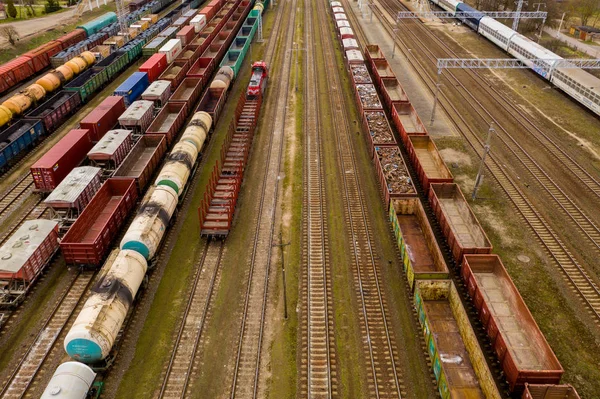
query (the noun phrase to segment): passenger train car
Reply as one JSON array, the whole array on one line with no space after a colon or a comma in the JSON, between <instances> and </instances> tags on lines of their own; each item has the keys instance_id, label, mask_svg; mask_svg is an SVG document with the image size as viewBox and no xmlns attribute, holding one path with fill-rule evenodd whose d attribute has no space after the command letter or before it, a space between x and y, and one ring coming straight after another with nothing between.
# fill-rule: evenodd
<instances>
[{"instance_id":1,"label":"passenger train car","mask_svg":"<svg viewBox=\"0 0 600 399\"><path fill-rule=\"evenodd\" d=\"M556 63L561 57L492 18L486 16L482 13L464 3L453 0L431 0L434 4L451 13L462 12L473 12L467 17L456 17L461 21L480 34L514 57L521 60L539 75L548 80L573 98L600 116L600 79L579 68L556 68ZM536 65L529 59L540 59L545 60L543 66Z\"/></svg>"}]
</instances>

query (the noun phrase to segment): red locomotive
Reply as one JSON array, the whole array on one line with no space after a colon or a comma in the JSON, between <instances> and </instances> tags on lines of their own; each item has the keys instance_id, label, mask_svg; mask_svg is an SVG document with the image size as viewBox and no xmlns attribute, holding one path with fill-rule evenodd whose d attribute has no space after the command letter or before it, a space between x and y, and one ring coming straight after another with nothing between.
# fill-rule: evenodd
<instances>
[{"instance_id":1,"label":"red locomotive","mask_svg":"<svg viewBox=\"0 0 600 399\"><path fill-rule=\"evenodd\" d=\"M267 81L268 75L268 70L266 62L262 61L258 61L252 64L252 75L247 89L246 98L251 99L255 98L260 94L264 93Z\"/></svg>"}]
</instances>

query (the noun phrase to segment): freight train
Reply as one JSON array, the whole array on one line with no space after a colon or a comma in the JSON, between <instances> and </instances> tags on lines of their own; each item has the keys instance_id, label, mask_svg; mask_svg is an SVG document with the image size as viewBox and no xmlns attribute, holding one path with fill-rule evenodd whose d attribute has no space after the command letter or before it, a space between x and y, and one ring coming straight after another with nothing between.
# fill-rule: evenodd
<instances>
[{"instance_id":1,"label":"freight train","mask_svg":"<svg viewBox=\"0 0 600 399\"><path fill-rule=\"evenodd\" d=\"M497 356L511 391L528 399L559 397L579 398L574 388L568 385L558 385L564 371L497 255L492 254L492 245L451 174L383 54L377 45L367 45L364 52L346 47L345 58L355 92L355 100L363 121L363 132L377 173L383 201L389 215L409 286L414 296L415 305L441 397L446 398L468 394L496 398L500 397L473 330L468 321L468 315L462 303L458 289L450 278L450 269L458 268L467 288L463 294L471 297ZM354 36L340 3L332 2L340 44ZM399 147L405 148L416 179L412 179ZM421 186L427 200L421 202L413 183ZM441 247L445 241L449 247L450 259L445 259ZM440 228L429 222L426 209L431 211ZM391 125L396 129L400 138L397 143ZM439 244L434 231L443 236ZM446 353L454 353L452 360L446 357Z\"/></svg>"},{"instance_id":2,"label":"freight train","mask_svg":"<svg viewBox=\"0 0 600 399\"><path fill-rule=\"evenodd\" d=\"M503 24L462 2L454 0L430 0L435 4L447 11L454 14L458 12L469 12L469 16L457 16L459 20L517 59L521 60L534 71L596 114L600 116L600 79L579 68L555 68L557 61L564 59ZM546 60L541 65L532 63L532 59Z\"/></svg>"}]
</instances>

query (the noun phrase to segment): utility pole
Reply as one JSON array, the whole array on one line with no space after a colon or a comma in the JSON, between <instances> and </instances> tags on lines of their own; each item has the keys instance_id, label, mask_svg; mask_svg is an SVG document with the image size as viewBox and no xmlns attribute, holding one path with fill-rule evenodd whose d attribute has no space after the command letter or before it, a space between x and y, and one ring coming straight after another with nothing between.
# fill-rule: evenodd
<instances>
[{"instance_id":1,"label":"utility pole","mask_svg":"<svg viewBox=\"0 0 600 399\"><path fill-rule=\"evenodd\" d=\"M278 247L281 249L282 267L283 294L284 304L284 317L287 321L288 318L287 307L286 280L285 275L284 248L284 247L290 245L291 243L292 242L283 243L282 238L282 233L280 230L279 235L279 244L272 244L273 247Z\"/></svg>"},{"instance_id":2,"label":"utility pole","mask_svg":"<svg viewBox=\"0 0 600 399\"><path fill-rule=\"evenodd\" d=\"M517 32L519 23L520 15L520 13L522 9L523 3L528 4L526 1L522 0L518 0L517 4L517 8L515 17L513 21L513 24L512 29L516 32Z\"/></svg>"},{"instance_id":3,"label":"utility pole","mask_svg":"<svg viewBox=\"0 0 600 399\"><path fill-rule=\"evenodd\" d=\"M490 151L491 139L494 132L495 134L494 122L490 122L490 127L487 134L486 142L484 146L484 153L483 153L478 173L476 179L475 184L472 195L473 202L477 196L477 192L483 180L483 175L485 166L485 162L488 154Z\"/></svg>"},{"instance_id":4,"label":"utility pole","mask_svg":"<svg viewBox=\"0 0 600 399\"><path fill-rule=\"evenodd\" d=\"M566 12L563 12L559 26L557 32L556 37L557 39L560 35L560 30L561 30L564 19Z\"/></svg>"},{"instance_id":5,"label":"utility pole","mask_svg":"<svg viewBox=\"0 0 600 399\"><path fill-rule=\"evenodd\" d=\"M398 29L397 27L393 29L393 46L392 59L396 58L395 57L396 41Z\"/></svg>"},{"instance_id":6,"label":"utility pole","mask_svg":"<svg viewBox=\"0 0 600 399\"><path fill-rule=\"evenodd\" d=\"M437 79L436 84L436 88L434 96L434 101L432 109L431 117L430 122L430 126L434 126L433 125L435 119L435 115L438 99L438 97L441 85L441 81L442 69L438 69Z\"/></svg>"},{"instance_id":7,"label":"utility pole","mask_svg":"<svg viewBox=\"0 0 600 399\"><path fill-rule=\"evenodd\" d=\"M545 22L545 17L542 21L538 38L538 44L543 34L543 29ZM545 9L547 7L546 4L547 3L542 2L538 2L540 3L534 3L533 5L534 7L537 6L537 10L539 13L540 9L540 6L543 5Z\"/></svg>"}]
</instances>

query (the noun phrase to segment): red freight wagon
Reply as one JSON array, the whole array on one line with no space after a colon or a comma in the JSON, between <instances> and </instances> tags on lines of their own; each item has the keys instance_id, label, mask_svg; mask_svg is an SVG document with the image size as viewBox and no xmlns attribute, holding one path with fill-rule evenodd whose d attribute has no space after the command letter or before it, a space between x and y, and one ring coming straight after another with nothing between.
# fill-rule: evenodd
<instances>
[{"instance_id":1,"label":"red freight wagon","mask_svg":"<svg viewBox=\"0 0 600 399\"><path fill-rule=\"evenodd\" d=\"M81 97L79 92L65 91L60 91L41 105L27 114L27 118L36 119L41 120L47 133L52 132L68 119L69 116L75 112L81 103Z\"/></svg>"},{"instance_id":2,"label":"red freight wagon","mask_svg":"<svg viewBox=\"0 0 600 399\"><path fill-rule=\"evenodd\" d=\"M132 103L122 115L118 119L120 125L125 128L143 134L151 124L153 119L154 103L150 101L143 100L139 100Z\"/></svg>"},{"instance_id":3,"label":"red freight wagon","mask_svg":"<svg viewBox=\"0 0 600 399\"><path fill-rule=\"evenodd\" d=\"M78 28L73 31L67 34L56 39L56 41L60 42L63 50L65 50L70 47L86 39L86 31L80 28Z\"/></svg>"},{"instance_id":4,"label":"red freight wagon","mask_svg":"<svg viewBox=\"0 0 600 399\"><path fill-rule=\"evenodd\" d=\"M215 65L214 58L205 58L201 57L191 66L187 73L187 77L198 78L202 79L203 86L205 86L214 69Z\"/></svg>"},{"instance_id":5,"label":"red freight wagon","mask_svg":"<svg viewBox=\"0 0 600 399\"><path fill-rule=\"evenodd\" d=\"M370 76L369 72L366 66L363 61L363 63L350 64L350 68L354 84L372 84L372 80Z\"/></svg>"},{"instance_id":6,"label":"red freight wagon","mask_svg":"<svg viewBox=\"0 0 600 399\"><path fill-rule=\"evenodd\" d=\"M166 54L162 53L155 53L139 67L139 72L147 72L150 83L154 82L166 69L168 65Z\"/></svg>"},{"instance_id":7,"label":"red freight wagon","mask_svg":"<svg viewBox=\"0 0 600 399\"><path fill-rule=\"evenodd\" d=\"M91 133L91 138L93 142L97 142L110 130L117 124L119 116L126 110L123 97L119 96L109 96L81 121L80 122L80 128L89 129Z\"/></svg>"},{"instance_id":8,"label":"red freight wagon","mask_svg":"<svg viewBox=\"0 0 600 399\"><path fill-rule=\"evenodd\" d=\"M21 56L2 65L0 65L0 93L5 91L22 81L30 77L36 73L33 62L30 58Z\"/></svg>"},{"instance_id":9,"label":"red freight wagon","mask_svg":"<svg viewBox=\"0 0 600 399\"><path fill-rule=\"evenodd\" d=\"M201 46L193 44L189 44L183 48L182 52L181 52L176 60L180 60L187 61L190 66L194 64L201 55Z\"/></svg>"},{"instance_id":10,"label":"red freight wagon","mask_svg":"<svg viewBox=\"0 0 600 399\"><path fill-rule=\"evenodd\" d=\"M425 193L428 191L431 183L453 183L453 177L442 158L433 140L428 136L409 136L408 146L406 147L409 154L410 159L416 170Z\"/></svg>"},{"instance_id":11,"label":"red freight wagon","mask_svg":"<svg viewBox=\"0 0 600 399\"><path fill-rule=\"evenodd\" d=\"M452 252L454 258L458 265L461 263L465 254L491 254L492 246L484 231L478 221L457 184L453 183L438 183L436 184L431 184L428 197L432 208L440 225L442 231L447 240Z\"/></svg>"},{"instance_id":12,"label":"red freight wagon","mask_svg":"<svg viewBox=\"0 0 600 399\"><path fill-rule=\"evenodd\" d=\"M382 105L377 94L377 91L374 85L370 84L360 84L355 86L355 98L359 107L360 114L368 110L383 110Z\"/></svg>"},{"instance_id":13,"label":"red freight wagon","mask_svg":"<svg viewBox=\"0 0 600 399\"><path fill-rule=\"evenodd\" d=\"M59 217L70 219L76 218L83 210L99 189L101 185L101 180L100 178L102 170L99 168L88 166L74 168L71 172L44 201L46 205L52 208Z\"/></svg>"},{"instance_id":14,"label":"red freight wagon","mask_svg":"<svg viewBox=\"0 0 600 399\"><path fill-rule=\"evenodd\" d=\"M371 64L372 60L378 59L382 59L385 60L385 56L378 45L373 44L370 44L366 45L364 53L369 64Z\"/></svg>"},{"instance_id":15,"label":"red freight wagon","mask_svg":"<svg viewBox=\"0 0 600 399\"><path fill-rule=\"evenodd\" d=\"M183 125L187 114L185 106L186 105L168 102L160 111L146 131L147 134L156 134L165 135L168 144L170 145Z\"/></svg>"},{"instance_id":16,"label":"red freight wagon","mask_svg":"<svg viewBox=\"0 0 600 399\"><path fill-rule=\"evenodd\" d=\"M382 195L386 209L389 209L391 199L411 197L417 197L417 192L411 180L410 175L402 157L399 148L395 146L384 147L380 146L375 148L375 156L373 159L378 177Z\"/></svg>"},{"instance_id":17,"label":"red freight wagon","mask_svg":"<svg viewBox=\"0 0 600 399\"><path fill-rule=\"evenodd\" d=\"M171 82L171 91L174 91L185 77L186 74L190 67L190 65L187 61L183 60L177 60L172 62L170 66L160 75L159 80L166 80Z\"/></svg>"},{"instance_id":18,"label":"red freight wagon","mask_svg":"<svg viewBox=\"0 0 600 399\"><path fill-rule=\"evenodd\" d=\"M143 135L135 145L129 154L118 169L114 173L113 177L126 178L135 178L139 192L141 193L150 181L155 170L160 163L163 156L167 150L167 143L166 138L162 135Z\"/></svg>"},{"instance_id":19,"label":"red freight wagon","mask_svg":"<svg viewBox=\"0 0 600 399\"><path fill-rule=\"evenodd\" d=\"M363 114L363 130L365 134L369 149L370 157L374 156L375 147L382 146L392 146L397 147L397 143L392 132L391 128L383 111L365 111Z\"/></svg>"},{"instance_id":20,"label":"red freight wagon","mask_svg":"<svg viewBox=\"0 0 600 399\"><path fill-rule=\"evenodd\" d=\"M177 89L169 99L169 103L181 104L185 106L186 114L189 115L191 111L193 106L197 101L202 91L203 83L201 78L196 78L186 77L181 83Z\"/></svg>"},{"instance_id":21,"label":"red freight wagon","mask_svg":"<svg viewBox=\"0 0 600 399\"><path fill-rule=\"evenodd\" d=\"M191 25L186 25L176 34L176 38L180 39L182 43L182 46L185 46L191 42L195 36L195 32L194 27L190 26Z\"/></svg>"},{"instance_id":22,"label":"red freight wagon","mask_svg":"<svg viewBox=\"0 0 600 399\"><path fill-rule=\"evenodd\" d=\"M33 62L34 67L36 72L39 72L44 69L50 65L50 58L63 50L61 42L56 41L51 41L28 52L23 54L22 56L30 58Z\"/></svg>"},{"instance_id":23,"label":"red freight wagon","mask_svg":"<svg viewBox=\"0 0 600 399\"><path fill-rule=\"evenodd\" d=\"M218 10L214 7L210 6L206 6L198 13L201 15L205 15L207 21L210 21L215 15L217 11Z\"/></svg>"},{"instance_id":24,"label":"red freight wagon","mask_svg":"<svg viewBox=\"0 0 600 399\"><path fill-rule=\"evenodd\" d=\"M196 107L196 112L202 111L207 112L211 116L213 121L217 121L219 117L226 100L227 90L224 88L208 88L208 89L203 96L197 108Z\"/></svg>"},{"instance_id":25,"label":"red freight wagon","mask_svg":"<svg viewBox=\"0 0 600 399\"><path fill-rule=\"evenodd\" d=\"M524 392L521 399L581 399L574 387L568 384L564 385L534 385L526 383Z\"/></svg>"},{"instance_id":26,"label":"red freight wagon","mask_svg":"<svg viewBox=\"0 0 600 399\"><path fill-rule=\"evenodd\" d=\"M462 268L462 275L472 299L491 341L506 376L511 391L521 392L524 388L525 383L540 384L558 384L564 371L501 261L498 255L473 255L465 254Z\"/></svg>"},{"instance_id":27,"label":"red freight wagon","mask_svg":"<svg viewBox=\"0 0 600 399\"><path fill-rule=\"evenodd\" d=\"M58 248L58 223L47 219L38 219L36 220L27 220L4 244L0 249L0 280L4 282L15 280L29 282L33 280L50 260Z\"/></svg>"},{"instance_id":28,"label":"red freight wagon","mask_svg":"<svg viewBox=\"0 0 600 399\"><path fill-rule=\"evenodd\" d=\"M398 103L408 103L409 99L406 93L403 88L399 82L396 78L384 78L380 80L379 88L381 93L383 97L386 108L391 114L392 110L392 105Z\"/></svg>"},{"instance_id":29,"label":"red freight wagon","mask_svg":"<svg viewBox=\"0 0 600 399\"><path fill-rule=\"evenodd\" d=\"M93 164L106 170L114 170L125 158L133 146L132 136L132 132L128 130L122 130L118 129L107 132L101 140L88 152L87 157Z\"/></svg>"},{"instance_id":30,"label":"red freight wagon","mask_svg":"<svg viewBox=\"0 0 600 399\"><path fill-rule=\"evenodd\" d=\"M378 60L380 59L371 60L371 68L374 75L377 83L381 85L381 79L386 78L397 78L389 65L386 59Z\"/></svg>"},{"instance_id":31,"label":"red freight wagon","mask_svg":"<svg viewBox=\"0 0 600 399\"><path fill-rule=\"evenodd\" d=\"M392 105L392 118L394 125L398 131L405 146L408 146L408 136L418 135L422 136L429 134L425 126L420 119L412 104L408 103L397 103Z\"/></svg>"},{"instance_id":32,"label":"red freight wagon","mask_svg":"<svg viewBox=\"0 0 600 399\"><path fill-rule=\"evenodd\" d=\"M72 264L100 266L110 250L113 240L117 237L122 226L136 202L138 194L134 179L109 178L101 187L61 241L60 246L66 262Z\"/></svg>"},{"instance_id":33,"label":"red freight wagon","mask_svg":"<svg viewBox=\"0 0 600 399\"><path fill-rule=\"evenodd\" d=\"M31 171L36 189L43 192L49 192L55 189L62 180L78 165L84 160L87 153L93 146L88 129L74 129L68 133L37 161L31 167Z\"/></svg>"}]
</instances>

